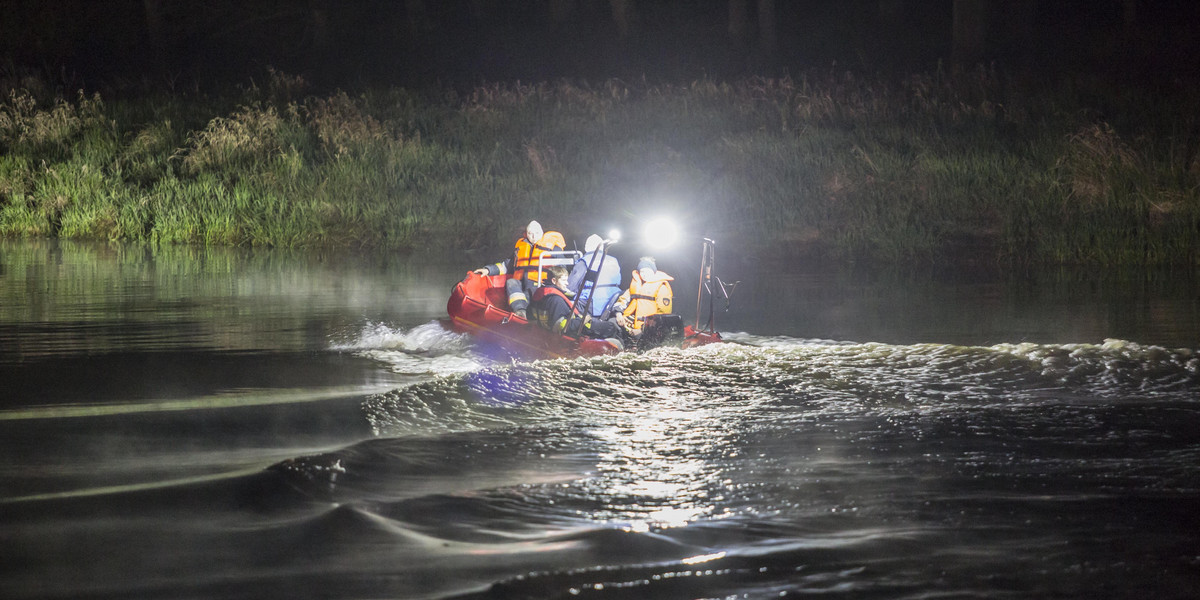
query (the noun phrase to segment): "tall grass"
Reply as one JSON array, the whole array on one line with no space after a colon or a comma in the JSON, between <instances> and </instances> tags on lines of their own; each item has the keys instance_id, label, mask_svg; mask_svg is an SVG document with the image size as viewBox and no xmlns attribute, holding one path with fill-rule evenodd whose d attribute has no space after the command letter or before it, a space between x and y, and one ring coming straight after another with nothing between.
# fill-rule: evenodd
<instances>
[{"instance_id":1,"label":"tall grass","mask_svg":"<svg viewBox=\"0 0 1200 600\"><path fill-rule=\"evenodd\" d=\"M508 243L516 228L532 217L580 238L591 223L634 219L652 212L676 212L694 228L755 253L805 253L837 260L908 261L956 260L1112 264L1196 263L1200 258L1200 124L1192 110L1198 93L1190 87L1153 95L1082 80L1032 88L983 68L962 74L931 73L888 79L830 70L785 78L679 84L546 82L530 84L487 84L468 90L372 90L359 94L306 94L304 80L278 73L231 96L189 95L102 99L97 94L51 97L34 89L15 87L0 104L0 235L143 240L162 243L297 246L375 246L395 249L493 247Z\"/></svg>"}]
</instances>

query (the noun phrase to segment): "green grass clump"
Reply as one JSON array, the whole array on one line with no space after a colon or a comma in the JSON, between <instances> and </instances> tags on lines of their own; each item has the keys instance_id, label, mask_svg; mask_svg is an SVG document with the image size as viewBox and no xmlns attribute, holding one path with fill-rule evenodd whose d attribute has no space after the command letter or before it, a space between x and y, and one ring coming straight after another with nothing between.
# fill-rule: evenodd
<instances>
[{"instance_id":1,"label":"green grass clump","mask_svg":"<svg viewBox=\"0 0 1200 600\"><path fill-rule=\"evenodd\" d=\"M675 212L693 228L755 253L807 253L837 260L1030 262L1106 264L1196 264L1200 237L1200 126L1194 113L1196 89L1155 94L1079 80L1038 87L1014 83L991 69L956 74L935 73L886 78L831 71L729 82L702 80L684 84L546 82L530 84L485 84L469 90L376 90L305 95L303 80L274 72L264 85L224 96L56 97L16 87L0 104L0 235L133 240L163 243L456 249L501 246L531 217L581 238L588 223L632 220L652 212Z\"/></svg>"}]
</instances>

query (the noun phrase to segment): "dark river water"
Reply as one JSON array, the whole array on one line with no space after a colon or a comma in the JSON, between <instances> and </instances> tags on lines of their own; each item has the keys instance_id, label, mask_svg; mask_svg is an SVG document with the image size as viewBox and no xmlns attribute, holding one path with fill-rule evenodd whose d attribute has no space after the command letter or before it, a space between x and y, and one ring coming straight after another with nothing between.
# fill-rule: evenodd
<instances>
[{"instance_id":1,"label":"dark river water","mask_svg":"<svg viewBox=\"0 0 1200 600\"><path fill-rule=\"evenodd\" d=\"M0 598L859 598L1196 598L1200 593L1200 291L1196 272L1045 271L1034 273L831 271L816 265L737 265L732 307L716 321L730 343L591 359L519 362L487 353L440 324L451 285L491 256L420 258L371 254L165 248L0 240ZM695 318L693 260L659 261L673 275L685 320Z\"/></svg>"}]
</instances>

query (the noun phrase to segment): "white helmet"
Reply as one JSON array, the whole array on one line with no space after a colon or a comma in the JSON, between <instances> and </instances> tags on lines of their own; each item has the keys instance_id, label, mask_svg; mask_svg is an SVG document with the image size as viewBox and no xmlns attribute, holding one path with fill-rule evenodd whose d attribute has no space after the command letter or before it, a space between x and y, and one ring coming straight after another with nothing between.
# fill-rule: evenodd
<instances>
[{"instance_id":1,"label":"white helmet","mask_svg":"<svg viewBox=\"0 0 1200 600\"><path fill-rule=\"evenodd\" d=\"M526 228L526 236L534 241L540 240L544 234L542 227L538 221L532 219Z\"/></svg>"}]
</instances>

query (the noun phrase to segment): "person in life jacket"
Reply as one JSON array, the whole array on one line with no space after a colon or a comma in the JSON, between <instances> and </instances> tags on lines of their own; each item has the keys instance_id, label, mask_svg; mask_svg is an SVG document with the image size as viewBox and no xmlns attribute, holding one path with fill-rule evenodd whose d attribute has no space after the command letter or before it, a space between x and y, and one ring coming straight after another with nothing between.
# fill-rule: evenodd
<instances>
[{"instance_id":1,"label":"person in life jacket","mask_svg":"<svg viewBox=\"0 0 1200 600\"><path fill-rule=\"evenodd\" d=\"M538 277L538 257L547 252L565 249L565 240L561 233L554 231L544 232L539 222L533 219L526 227L525 235L514 243L514 256L503 261L475 269L474 272L480 275L510 275L505 285L509 307L519 316L525 318L530 294L546 277L544 270L540 281Z\"/></svg>"},{"instance_id":2,"label":"person in life jacket","mask_svg":"<svg viewBox=\"0 0 1200 600\"><path fill-rule=\"evenodd\" d=\"M549 268L549 280L546 285L538 287L533 293L529 307L530 321L541 328L563 335L576 337L580 335L593 338L620 339L620 328L612 322L589 318L587 314L581 314L576 304L576 310L572 310L571 292L568 287L568 272L565 267L555 266Z\"/></svg>"},{"instance_id":3,"label":"person in life jacket","mask_svg":"<svg viewBox=\"0 0 1200 600\"><path fill-rule=\"evenodd\" d=\"M602 246L603 240L597 235L593 234L587 238L584 249L585 253L575 264L570 272L568 280L568 288L577 294L576 306L580 313L589 315L595 318L603 318L620 293L621 272L619 264L615 257L607 254Z\"/></svg>"},{"instance_id":4,"label":"person in life jacket","mask_svg":"<svg viewBox=\"0 0 1200 600\"><path fill-rule=\"evenodd\" d=\"M620 296L616 303L617 309L623 314L622 323L627 331L633 335L640 335L647 316L658 314L671 314L673 293L669 282L673 280L671 276L657 269L655 262L652 257L643 257L638 262L637 269L632 275L629 289Z\"/></svg>"}]
</instances>

